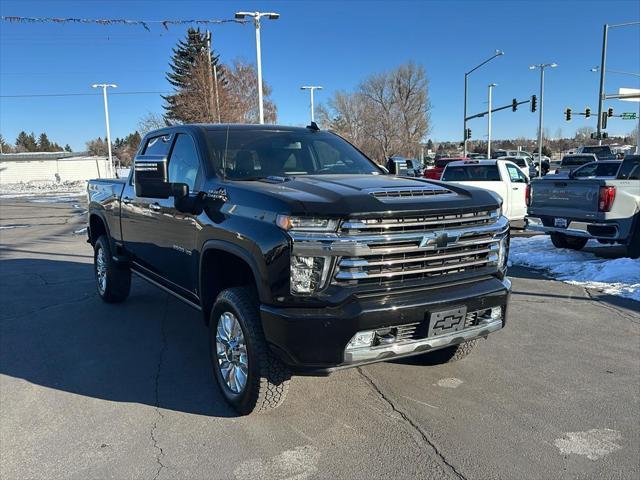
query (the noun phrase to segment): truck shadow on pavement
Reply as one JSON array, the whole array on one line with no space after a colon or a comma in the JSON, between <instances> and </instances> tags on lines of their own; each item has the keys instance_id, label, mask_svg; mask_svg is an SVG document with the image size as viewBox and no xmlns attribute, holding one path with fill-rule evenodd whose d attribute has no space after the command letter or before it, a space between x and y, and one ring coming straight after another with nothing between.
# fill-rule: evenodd
<instances>
[{"instance_id":1,"label":"truck shadow on pavement","mask_svg":"<svg viewBox=\"0 0 640 480\"><path fill-rule=\"evenodd\" d=\"M23 258L3 260L0 275L0 295L3 307L0 313L0 373L46 387L85 396L116 402L137 403L192 414L221 417L238 416L224 401L215 382L209 360L208 331L199 313L170 296L134 278L130 298L122 304L110 305L102 302L95 293L92 264L65 261Z\"/></svg>"}]
</instances>

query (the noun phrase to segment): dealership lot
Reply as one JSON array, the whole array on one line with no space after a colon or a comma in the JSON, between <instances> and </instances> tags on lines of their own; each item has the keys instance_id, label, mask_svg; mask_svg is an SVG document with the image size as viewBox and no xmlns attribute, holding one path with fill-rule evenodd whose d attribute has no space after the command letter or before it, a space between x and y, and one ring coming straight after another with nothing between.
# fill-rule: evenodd
<instances>
[{"instance_id":1,"label":"dealership lot","mask_svg":"<svg viewBox=\"0 0 640 480\"><path fill-rule=\"evenodd\" d=\"M539 271L512 269L513 290L508 327L485 342L466 360L446 366L421 366L419 358L372 365L337 373L327 378L295 377L286 405L266 416L237 417L221 398L209 369L207 333L199 314L172 297L136 279L127 303L107 306L95 294L91 251L83 233L85 205L77 198L52 199L28 198L0 199L0 293L2 297L0 317L0 478L411 478L635 478L639 475L640 427L640 304L544 278Z\"/></svg>"}]
</instances>

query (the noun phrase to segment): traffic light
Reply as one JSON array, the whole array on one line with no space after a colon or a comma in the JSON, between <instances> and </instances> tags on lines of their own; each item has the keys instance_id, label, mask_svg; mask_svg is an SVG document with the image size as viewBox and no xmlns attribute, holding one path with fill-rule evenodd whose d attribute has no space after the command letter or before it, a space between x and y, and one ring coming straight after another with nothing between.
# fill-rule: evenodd
<instances>
[{"instance_id":1,"label":"traffic light","mask_svg":"<svg viewBox=\"0 0 640 480\"><path fill-rule=\"evenodd\" d=\"M537 96L532 94L530 104L531 112L535 112L537 108Z\"/></svg>"},{"instance_id":2,"label":"traffic light","mask_svg":"<svg viewBox=\"0 0 640 480\"><path fill-rule=\"evenodd\" d=\"M471 138L472 134L472 130L469 128L467 128L465 132L465 137L467 140Z\"/></svg>"},{"instance_id":3,"label":"traffic light","mask_svg":"<svg viewBox=\"0 0 640 480\"><path fill-rule=\"evenodd\" d=\"M607 128L608 112L602 112L601 121L601 127L602 129L606 129Z\"/></svg>"},{"instance_id":4,"label":"traffic light","mask_svg":"<svg viewBox=\"0 0 640 480\"><path fill-rule=\"evenodd\" d=\"M518 102L516 98L512 99L512 111L514 112L516 111L518 106Z\"/></svg>"},{"instance_id":5,"label":"traffic light","mask_svg":"<svg viewBox=\"0 0 640 480\"><path fill-rule=\"evenodd\" d=\"M610 117L612 117L614 113L614 112L613 108L610 107L607 112L607 116Z\"/></svg>"},{"instance_id":6,"label":"traffic light","mask_svg":"<svg viewBox=\"0 0 640 480\"><path fill-rule=\"evenodd\" d=\"M586 109L585 107L585 118L589 118L591 115L591 109L587 107Z\"/></svg>"},{"instance_id":7,"label":"traffic light","mask_svg":"<svg viewBox=\"0 0 640 480\"><path fill-rule=\"evenodd\" d=\"M571 116L572 112L571 108L566 108L565 113L565 117L566 121L570 121L571 120Z\"/></svg>"}]
</instances>

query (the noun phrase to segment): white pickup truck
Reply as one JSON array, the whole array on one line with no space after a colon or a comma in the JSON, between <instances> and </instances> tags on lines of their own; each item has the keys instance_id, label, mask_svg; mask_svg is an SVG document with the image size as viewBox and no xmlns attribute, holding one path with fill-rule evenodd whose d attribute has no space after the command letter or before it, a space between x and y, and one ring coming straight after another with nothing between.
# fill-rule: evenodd
<instances>
[{"instance_id":1,"label":"white pickup truck","mask_svg":"<svg viewBox=\"0 0 640 480\"><path fill-rule=\"evenodd\" d=\"M511 221L524 219L526 215L529 178L515 163L507 160L467 160L452 162L447 165L441 177L442 181L477 187L495 192L503 200L503 214Z\"/></svg>"}]
</instances>

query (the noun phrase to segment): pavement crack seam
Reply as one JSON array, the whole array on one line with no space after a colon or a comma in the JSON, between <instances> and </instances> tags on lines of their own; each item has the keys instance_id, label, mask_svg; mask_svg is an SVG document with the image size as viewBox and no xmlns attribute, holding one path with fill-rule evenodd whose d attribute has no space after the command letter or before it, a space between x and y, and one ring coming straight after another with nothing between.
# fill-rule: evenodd
<instances>
[{"instance_id":1,"label":"pavement crack seam","mask_svg":"<svg viewBox=\"0 0 640 480\"><path fill-rule=\"evenodd\" d=\"M355 369L363 376L373 389L391 408L395 412L415 431L419 434L422 439L430 448L447 468L458 478L462 480L466 480L466 477L462 474L450 463L446 459L437 446L430 440L426 434L406 413L401 410L386 396L375 382L360 366Z\"/></svg>"},{"instance_id":2,"label":"pavement crack seam","mask_svg":"<svg viewBox=\"0 0 640 480\"><path fill-rule=\"evenodd\" d=\"M157 480L162 470L162 469L167 468L161 461L165 454L163 449L159 444L155 436L155 432L160 421L164 419L164 416L160 409L159 394L159 385L160 377L165 351L167 346L167 342L165 326L166 322L169 297L167 294L165 304L165 311L161 321L161 346L155 378L155 404L154 408L159 418L156 419L153 424L150 433L150 438L153 443L153 447L157 450L156 461L158 468L152 480Z\"/></svg>"}]
</instances>

